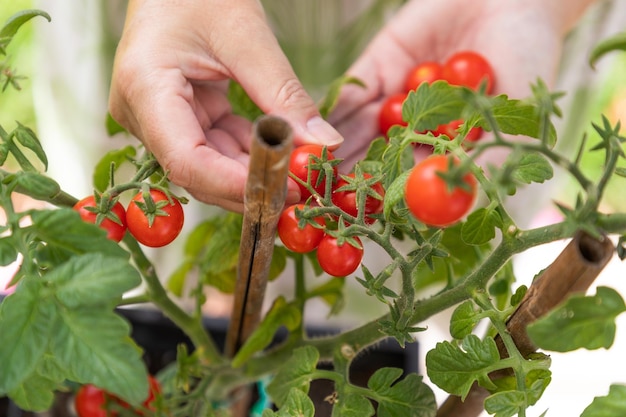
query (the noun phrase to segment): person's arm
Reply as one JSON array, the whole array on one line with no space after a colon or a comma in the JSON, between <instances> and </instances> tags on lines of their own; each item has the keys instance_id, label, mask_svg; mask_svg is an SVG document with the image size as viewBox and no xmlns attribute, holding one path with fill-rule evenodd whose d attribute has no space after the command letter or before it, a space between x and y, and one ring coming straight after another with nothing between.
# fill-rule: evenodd
<instances>
[{"instance_id":1,"label":"person's arm","mask_svg":"<svg viewBox=\"0 0 626 417\"><path fill-rule=\"evenodd\" d=\"M168 172L172 182L183 187L196 199L240 212L243 208L243 193L246 180L251 127L249 122L233 114L226 95L229 80L236 80L265 113L283 117L293 127L296 144L319 143L337 148L343 137L320 117L315 103L301 85L266 21L263 9L258 0L186 0L130 0L124 30L115 58L109 104L112 117L141 140ZM296 184L290 182L288 201L296 201L300 198Z\"/></svg>"}]
</instances>

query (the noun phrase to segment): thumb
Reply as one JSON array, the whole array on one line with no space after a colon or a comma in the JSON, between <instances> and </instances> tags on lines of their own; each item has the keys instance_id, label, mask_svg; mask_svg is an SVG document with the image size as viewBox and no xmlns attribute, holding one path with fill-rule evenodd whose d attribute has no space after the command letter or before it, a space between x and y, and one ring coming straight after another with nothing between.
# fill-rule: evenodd
<instances>
[{"instance_id":1,"label":"thumb","mask_svg":"<svg viewBox=\"0 0 626 417\"><path fill-rule=\"evenodd\" d=\"M343 137L327 122L321 117L315 102L305 90L279 45L277 40L268 25L264 21L255 28L253 24L248 27L253 28L255 34L247 39L254 39L253 45L245 45L239 44L241 49L233 61L235 65L230 68L232 75L264 113L282 117L289 123L294 131L295 140L297 144L310 143L325 145L332 149L337 148L343 141Z\"/></svg>"}]
</instances>

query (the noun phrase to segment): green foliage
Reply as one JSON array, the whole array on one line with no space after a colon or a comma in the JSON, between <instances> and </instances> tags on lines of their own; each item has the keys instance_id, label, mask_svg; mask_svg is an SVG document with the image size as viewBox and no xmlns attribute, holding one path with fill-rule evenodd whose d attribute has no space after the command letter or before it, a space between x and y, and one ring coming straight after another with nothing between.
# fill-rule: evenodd
<instances>
[{"instance_id":1,"label":"green foliage","mask_svg":"<svg viewBox=\"0 0 626 417\"><path fill-rule=\"evenodd\" d=\"M305 393L308 393L311 381L319 360L319 352L313 347L308 346L294 349L292 355L285 363L281 365L271 382L267 387L267 391L275 403L281 408L286 402L292 389L297 389Z\"/></svg>"},{"instance_id":2,"label":"green foliage","mask_svg":"<svg viewBox=\"0 0 626 417\"><path fill-rule=\"evenodd\" d=\"M626 412L626 385L616 385L611 385L609 392L607 396L599 397L594 398L593 402L585 409L581 415L581 417L612 417L622 415Z\"/></svg>"},{"instance_id":3,"label":"green foliage","mask_svg":"<svg viewBox=\"0 0 626 417\"><path fill-rule=\"evenodd\" d=\"M598 287L595 296L572 296L564 303L528 327L528 334L537 345L544 349L553 351L564 352L582 348L590 349L609 348L613 343L616 331L615 318L620 314L626 311L626 305L620 295L613 289L606 287Z\"/></svg>"}]
</instances>

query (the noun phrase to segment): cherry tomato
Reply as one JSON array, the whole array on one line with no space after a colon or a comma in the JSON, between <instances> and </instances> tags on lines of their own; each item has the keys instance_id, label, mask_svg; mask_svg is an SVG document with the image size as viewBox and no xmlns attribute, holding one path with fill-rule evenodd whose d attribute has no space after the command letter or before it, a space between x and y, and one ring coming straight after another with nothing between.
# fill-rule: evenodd
<instances>
[{"instance_id":1,"label":"cherry tomato","mask_svg":"<svg viewBox=\"0 0 626 417\"><path fill-rule=\"evenodd\" d=\"M149 388L149 392L147 398L143 401L142 406L144 408L151 411L155 411L156 409L154 403L156 400L157 396L161 394L162 390L160 384L156 378L152 375L148 375ZM114 399L122 406L129 409L131 408L129 404L117 398ZM145 414L140 410L135 410L136 413L141 416Z\"/></svg>"},{"instance_id":2,"label":"cherry tomato","mask_svg":"<svg viewBox=\"0 0 626 417\"><path fill-rule=\"evenodd\" d=\"M476 179L471 173L467 173L463 178L464 183L468 185L469 191L459 187L449 190L446 182L437 174L448 172L449 157L445 155L433 155L421 161L411 170L405 186L405 200L409 209L415 218L427 225L441 227L450 225L458 221L469 211L473 204L476 196ZM458 165L458 160L454 158L454 164Z\"/></svg>"},{"instance_id":3,"label":"cherry tomato","mask_svg":"<svg viewBox=\"0 0 626 417\"><path fill-rule=\"evenodd\" d=\"M332 200L334 204L345 212L352 216L357 217L358 213L357 206L357 194L356 190L339 190L350 183L345 178L340 178L335 185L332 196ZM365 201L365 219L368 223L373 220L367 215L379 213L382 211L384 203L382 199L378 199L373 195L367 194ZM380 182L376 182L371 187L372 190L383 198L385 194L384 188ZM363 172L363 176L365 180L372 178L372 175ZM355 178L355 173L350 173L345 177L351 178Z\"/></svg>"},{"instance_id":4,"label":"cherry tomato","mask_svg":"<svg viewBox=\"0 0 626 417\"><path fill-rule=\"evenodd\" d=\"M394 125L406 126L409 124L402 119L402 106L406 98L406 94L396 94L388 97L383 103L379 113L379 118L378 118L380 133L386 136L388 131Z\"/></svg>"},{"instance_id":5,"label":"cherry tomato","mask_svg":"<svg viewBox=\"0 0 626 417\"><path fill-rule=\"evenodd\" d=\"M112 398L103 390L91 384L81 385L75 396L74 401L75 409L78 417L113 417L118 414L113 412L108 412L105 408L106 403Z\"/></svg>"},{"instance_id":6,"label":"cherry tomato","mask_svg":"<svg viewBox=\"0 0 626 417\"><path fill-rule=\"evenodd\" d=\"M119 220L119 223L108 217L105 217L99 225L103 229L107 232L107 238L117 242L121 241L125 234L127 229L126 218L126 212L122 204L118 201L114 205L111 210L112 213L116 215ZM97 217L97 213L88 210L87 207L97 208L94 195L90 195L77 202L72 208L77 211L82 219L86 222L96 224Z\"/></svg>"},{"instance_id":7,"label":"cherry tomato","mask_svg":"<svg viewBox=\"0 0 626 417\"><path fill-rule=\"evenodd\" d=\"M320 145L309 144L295 148L290 157L289 167L289 171L298 178L307 183L307 179L309 168L309 164L312 160L311 157L321 158L324 147ZM312 168L310 176L310 183L319 195L324 196L325 192L326 179L324 175L320 175L320 170ZM305 187L298 183L301 194L302 202L310 197L312 193ZM335 158L330 151L326 150L326 160L332 160ZM338 175L336 166L334 169L334 176Z\"/></svg>"},{"instance_id":8,"label":"cherry tomato","mask_svg":"<svg viewBox=\"0 0 626 417\"><path fill-rule=\"evenodd\" d=\"M317 228L311 224L307 223L303 228L299 228L299 220L296 214L296 208L300 210L305 208L305 204L295 204L285 209L280 215L277 226L277 232L280 239L287 249L297 253L307 253L313 251L319 244L325 233L323 228ZM315 218L315 221L323 227L325 223L322 218Z\"/></svg>"},{"instance_id":9,"label":"cherry tomato","mask_svg":"<svg viewBox=\"0 0 626 417\"><path fill-rule=\"evenodd\" d=\"M178 200L174 199L170 203L166 195L159 190L151 189L150 194L158 209L150 226L148 218L137 203L144 203L142 192L137 193L128 205L127 214L128 231L136 238L138 242L150 247L161 247L170 243L178 236L182 229L184 222L184 214L182 206Z\"/></svg>"},{"instance_id":10,"label":"cherry tomato","mask_svg":"<svg viewBox=\"0 0 626 417\"><path fill-rule=\"evenodd\" d=\"M363 251L360 239L357 237L354 238L362 248L358 248L345 241L340 246L336 237L329 235L325 235L321 241L317 249L317 260L322 269L331 276L340 277L344 277L356 271L362 260L363 256Z\"/></svg>"},{"instance_id":11,"label":"cherry tomato","mask_svg":"<svg viewBox=\"0 0 626 417\"><path fill-rule=\"evenodd\" d=\"M448 136L450 139L454 138L458 135L458 131L459 127L463 124L463 120L458 119L445 124L440 125L434 133L435 136L444 135ZM476 142L481 138L483 134L483 130L479 127L473 127L469 131L464 140L471 142Z\"/></svg>"},{"instance_id":12,"label":"cherry tomato","mask_svg":"<svg viewBox=\"0 0 626 417\"><path fill-rule=\"evenodd\" d=\"M488 61L481 55L473 51L461 51L450 56L443 66L442 73L442 78L446 80L453 85L464 86L473 89L477 89L483 80L486 80L486 93L488 94L492 92L495 81L494 71Z\"/></svg>"},{"instance_id":13,"label":"cherry tomato","mask_svg":"<svg viewBox=\"0 0 626 417\"><path fill-rule=\"evenodd\" d=\"M426 61L419 64L409 72L405 82L405 90L407 93L418 88L423 82L432 83L438 80L442 79L442 65L437 62L430 61Z\"/></svg>"}]
</instances>

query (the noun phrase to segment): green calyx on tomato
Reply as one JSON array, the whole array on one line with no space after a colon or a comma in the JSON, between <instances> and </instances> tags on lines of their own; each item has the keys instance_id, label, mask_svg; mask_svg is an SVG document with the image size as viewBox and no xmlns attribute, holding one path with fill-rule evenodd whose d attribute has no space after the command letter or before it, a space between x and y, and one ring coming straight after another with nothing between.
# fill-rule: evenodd
<instances>
[{"instance_id":1,"label":"green calyx on tomato","mask_svg":"<svg viewBox=\"0 0 626 417\"><path fill-rule=\"evenodd\" d=\"M181 204L179 200L173 197L169 197L162 191L155 189L151 189L148 191L142 191L136 194L128 205L127 212L127 218L128 230L138 242L150 247L162 247L172 242L180 233L184 224L184 212Z\"/></svg>"},{"instance_id":2,"label":"green calyx on tomato","mask_svg":"<svg viewBox=\"0 0 626 417\"><path fill-rule=\"evenodd\" d=\"M76 203L73 208L85 222L96 224L107 232L107 238L120 243L126 232L127 228L126 211L121 203L116 199L112 199L105 202L93 195L89 195Z\"/></svg>"},{"instance_id":3,"label":"green calyx on tomato","mask_svg":"<svg viewBox=\"0 0 626 417\"><path fill-rule=\"evenodd\" d=\"M370 174L358 170L347 175L342 175L333 188L332 198L333 204L349 215L354 217L358 217L360 204L358 199L365 199L362 203L364 214L364 218L367 223L372 223L376 220L369 216L383 211L384 200L385 191L381 183Z\"/></svg>"},{"instance_id":4,"label":"green calyx on tomato","mask_svg":"<svg viewBox=\"0 0 626 417\"><path fill-rule=\"evenodd\" d=\"M331 183L334 182L337 172L337 165L339 161L335 159L332 153L325 146L310 144L300 146L295 148L290 156L289 167L289 172L292 177L298 179L297 183L301 194L301 200L305 201L312 195L311 191L307 186L312 187L314 191L322 197L325 197L327 178L327 173L324 167L329 162L333 169L332 174Z\"/></svg>"},{"instance_id":5,"label":"green calyx on tomato","mask_svg":"<svg viewBox=\"0 0 626 417\"><path fill-rule=\"evenodd\" d=\"M325 223L323 218L317 217L310 220L301 217L301 212L307 207L303 204L296 204L286 208L280 215L277 226L277 232L281 241L287 249L297 253L308 253L316 249L325 234L324 227Z\"/></svg>"},{"instance_id":6,"label":"green calyx on tomato","mask_svg":"<svg viewBox=\"0 0 626 417\"><path fill-rule=\"evenodd\" d=\"M419 162L413 167L405 184L405 200L408 208L415 218L428 226L445 227L457 222L468 213L474 203L477 192L477 182L473 174L465 173L460 180L460 184L456 184L451 187L446 179L452 168L460 164L457 158L451 158L446 155L433 155Z\"/></svg>"}]
</instances>

